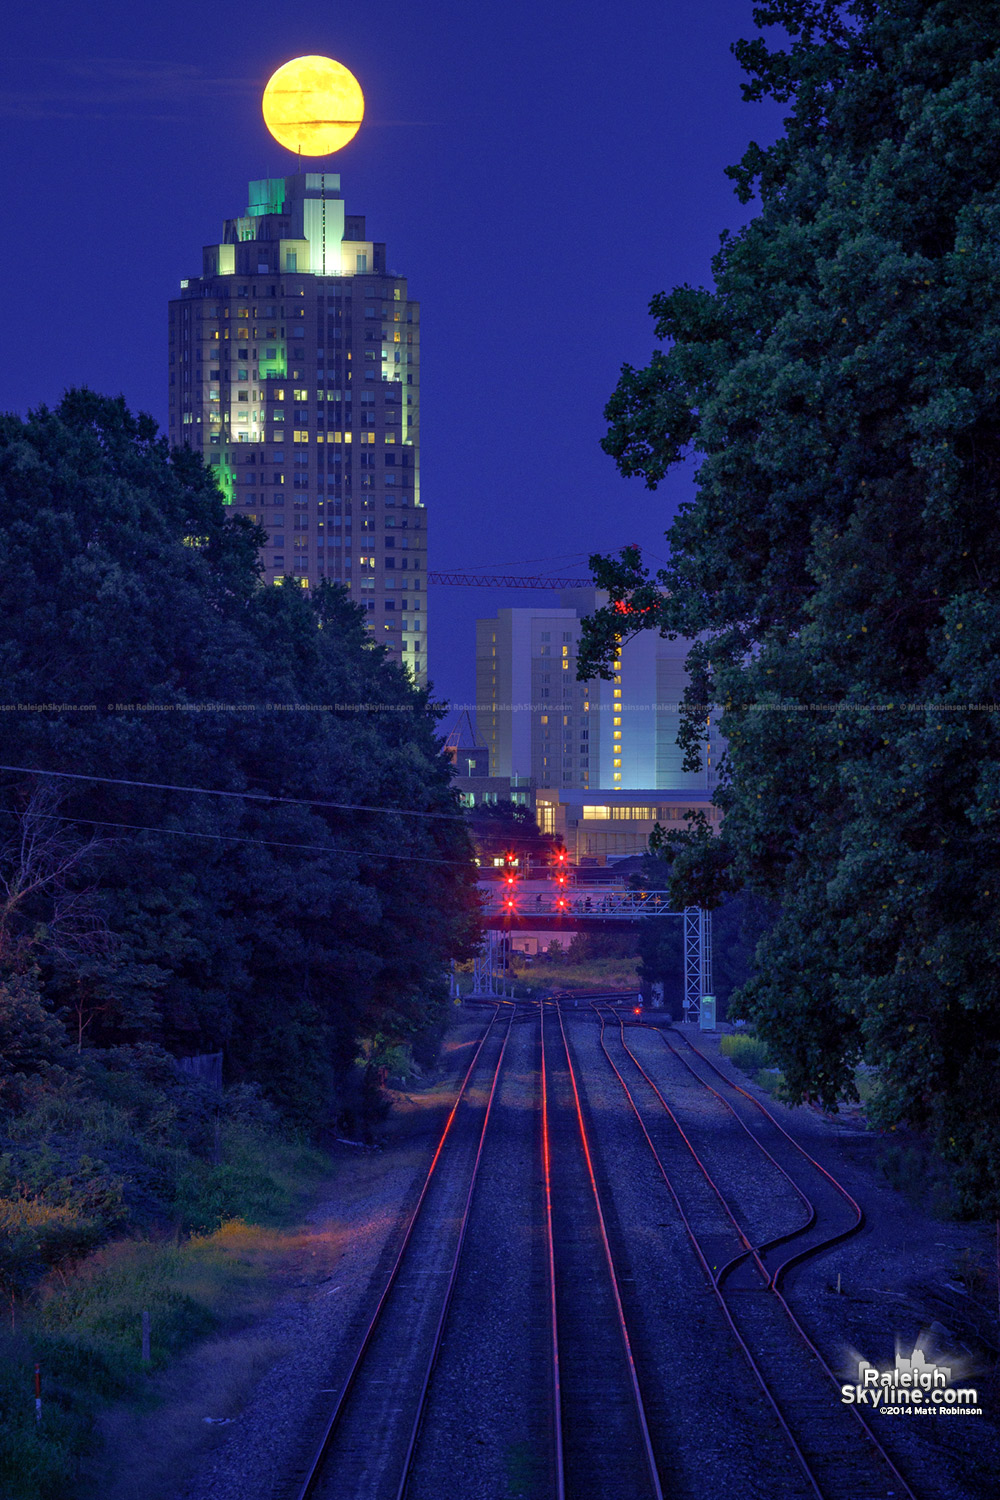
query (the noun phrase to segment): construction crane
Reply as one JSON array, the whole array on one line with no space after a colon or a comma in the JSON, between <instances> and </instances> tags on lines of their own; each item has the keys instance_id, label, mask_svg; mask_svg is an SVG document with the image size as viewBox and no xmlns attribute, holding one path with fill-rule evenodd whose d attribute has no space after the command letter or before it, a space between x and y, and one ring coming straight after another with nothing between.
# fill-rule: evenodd
<instances>
[{"instance_id":1,"label":"construction crane","mask_svg":"<svg viewBox=\"0 0 1000 1500\"><path fill-rule=\"evenodd\" d=\"M594 587L594 579L544 577L539 575L528 576L485 574L474 574L454 572L438 572L428 571L427 584L557 590Z\"/></svg>"},{"instance_id":2,"label":"construction crane","mask_svg":"<svg viewBox=\"0 0 1000 1500\"><path fill-rule=\"evenodd\" d=\"M463 734L467 731L473 749L486 749L486 743L480 736L468 709L463 709L460 714L458 720L445 740L444 747L454 760L460 748Z\"/></svg>"}]
</instances>

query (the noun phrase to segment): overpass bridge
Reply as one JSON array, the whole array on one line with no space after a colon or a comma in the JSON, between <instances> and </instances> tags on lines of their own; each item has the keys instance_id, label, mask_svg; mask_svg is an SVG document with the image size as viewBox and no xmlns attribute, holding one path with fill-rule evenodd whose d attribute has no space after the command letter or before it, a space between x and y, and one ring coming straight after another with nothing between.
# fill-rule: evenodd
<instances>
[{"instance_id":1,"label":"overpass bridge","mask_svg":"<svg viewBox=\"0 0 1000 1500\"><path fill-rule=\"evenodd\" d=\"M646 918L672 918L683 923L685 1020L714 1027L714 997L712 983L712 940L711 911L696 907L672 909L667 890L633 891L620 886L592 886L554 887L548 882L523 882L513 887L492 882L480 882L486 935L475 963L474 995L501 995L507 993L511 935L516 930L570 931L589 927L622 930Z\"/></svg>"},{"instance_id":2,"label":"overpass bridge","mask_svg":"<svg viewBox=\"0 0 1000 1500\"><path fill-rule=\"evenodd\" d=\"M581 923L608 926L632 923L644 917L657 916L682 917L684 912L671 910L668 892L662 890L634 891L617 886L558 889L514 889L492 885L479 887L484 895L483 917L487 927L505 930L509 927L556 929Z\"/></svg>"}]
</instances>

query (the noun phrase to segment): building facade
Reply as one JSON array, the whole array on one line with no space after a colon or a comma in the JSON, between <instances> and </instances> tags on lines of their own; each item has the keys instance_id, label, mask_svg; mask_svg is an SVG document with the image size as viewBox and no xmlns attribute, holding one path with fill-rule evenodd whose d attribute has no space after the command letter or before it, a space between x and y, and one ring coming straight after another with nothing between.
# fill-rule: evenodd
<instances>
[{"instance_id":1,"label":"building facade","mask_svg":"<svg viewBox=\"0 0 1000 1500\"><path fill-rule=\"evenodd\" d=\"M574 865L600 865L647 852L649 838L657 824L668 830L686 830L694 825L692 814L702 814L713 832L721 826L721 811L713 805L708 790L670 791L647 790L590 792L577 789L563 790L539 789L536 794L536 818L541 832L553 834L565 847Z\"/></svg>"},{"instance_id":2,"label":"building facade","mask_svg":"<svg viewBox=\"0 0 1000 1500\"><path fill-rule=\"evenodd\" d=\"M364 217L346 214L338 173L300 172L292 176L251 182L246 215L225 221L221 242L204 247L201 275L185 280L169 308L169 436L173 445L194 447L212 465L225 500L267 530L263 561L268 582L292 579L305 588L325 579L344 585L365 610L372 634L422 683L426 673L426 518L419 487L419 305L409 298L406 279L386 268L385 245L367 238Z\"/></svg>"},{"instance_id":3,"label":"building facade","mask_svg":"<svg viewBox=\"0 0 1000 1500\"><path fill-rule=\"evenodd\" d=\"M608 599L593 588L563 591L558 605L500 610L495 618L477 621L477 728L490 753L490 775L531 778L539 789L713 791L722 742L711 724L700 771L682 770L683 754L676 743L680 722L680 705L687 678L684 663L691 643L644 632L624 644L614 664L614 681L577 682L576 667L583 618Z\"/></svg>"}]
</instances>

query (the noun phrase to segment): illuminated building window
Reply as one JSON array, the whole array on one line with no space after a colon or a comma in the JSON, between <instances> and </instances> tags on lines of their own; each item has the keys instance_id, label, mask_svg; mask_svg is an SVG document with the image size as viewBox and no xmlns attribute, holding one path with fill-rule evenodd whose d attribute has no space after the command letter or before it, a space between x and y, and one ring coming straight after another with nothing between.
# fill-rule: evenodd
<instances>
[{"instance_id":1,"label":"illuminated building window","mask_svg":"<svg viewBox=\"0 0 1000 1500\"><path fill-rule=\"evenodd\" d=\"M613 697L617 699L622 697L622 688L614 688L613 691Z\"/></svg>"}]
</instances>

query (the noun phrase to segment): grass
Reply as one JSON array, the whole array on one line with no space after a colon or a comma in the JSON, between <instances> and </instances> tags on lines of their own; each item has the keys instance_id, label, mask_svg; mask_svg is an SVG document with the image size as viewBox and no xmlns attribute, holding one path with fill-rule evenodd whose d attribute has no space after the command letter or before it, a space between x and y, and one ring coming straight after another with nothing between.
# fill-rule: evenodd
<instances>
[{"instance_id":1,"label":"grass","mask_svg":"<svg viewBox=\"0 0 1000 1500\"><path fill-rule=\"evenodd\" d=\"M290 1352L290 1342L251 1329L201 1341L156 1379L156 1405L118 1404L101 1417L102 1448L101 1461L90 1466L78 1487L77 1500L175 1500L187 1473L195 1472L215 1445L220 1427L239 1414L258 1379L280 1358Z\"/></svg>"},{"instance_id":2,"label":"grass","mask_svg":"<svg viewBox=\"0 0 1000 1500\"><path fill-rule=\"evenodd\" d=\"M578 993L601 990L638 990L639 984L635 959L610 958L589 960L578 964L559 962L535 962L531 967L517 972L517 984L531 994L543 991L562 990Z\"/></svg>"},{"instance_id":3,"label":"grass","mask_svg":"<svg viewBox=\"0 0 1000 1500\"><path fill-rule=\"evenodd\" d=\"M775 1068L766 1044L752 1033L741 1032L723 1035L720 1039L720 1052L731 1060L735 1066L748 1075L757 1086L767 1093L780 1099L784 1080L781 1071Z\"/></svg>"},{"instance_id":4,"label":"grass","mask_svg":"<svg viewBox=\"0 0 1000 1500\"><path fill-rule=\"evenodd\" d=\"M7 1500L66 1500L91 1443L96 1421L107 1407L125 1397L140 1404L150 1396L149 1375L163 1369L196 1342L252 1320L267 1303L267 1281L279 1264L287 1267L289 1251L307 1254L306 1239L281 1230L331 1167L324 1154L263 1130L242 1127L223 1133L223 1163L193 1162L185 1189L185 1217L205 1227L184 1241L139 1239L108 1244L78 1264L74 1270L51 1276L0 1339L0 1424L5 1432L0 1452L0 1494ZM147 1367L141 1359L142 1310L150 1312L151 1360ZM43 1417L36 1425L34 1406L34 1363L41 1365Z\"/></svg>"}]
</instances>

